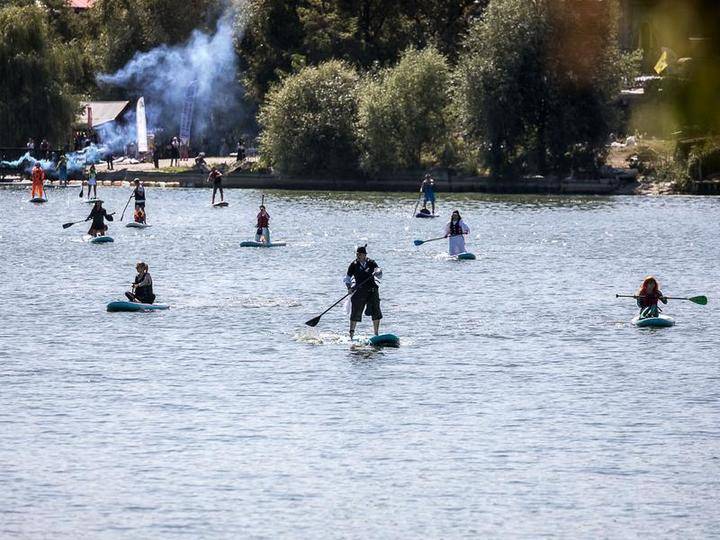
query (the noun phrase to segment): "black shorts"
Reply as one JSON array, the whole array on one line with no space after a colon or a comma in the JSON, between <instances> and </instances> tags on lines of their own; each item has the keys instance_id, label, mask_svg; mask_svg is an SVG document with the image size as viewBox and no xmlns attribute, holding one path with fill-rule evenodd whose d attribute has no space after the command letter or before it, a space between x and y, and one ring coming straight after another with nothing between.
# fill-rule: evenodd
<instances>
[{"instance_id":1,"label":"black shorts","mask_svg":"<svg viewBox=\"0 0 720 540\"><path fill-rule=\"evenodd\" d=\"M350 321L360 322L362 319L363 308L365 311L365 315L371 317L372 320L378 320L382 319L382 315L380 307L380 300L378 288L372 288L369 292L365 293L358 292L351 297L351 305L352 307Z\"/></svg>"},{"instance_id":2,"label":"black shorts","mask_svg":"<svg viewBox=\"0 0 720 540\"><path fill-rule=\"evenodd\" d=\"M144 200L142 201L136 201L135 204L135 208L138 209L144 209L145 207L145 202Z\"/></svg>"},{"instance_id":3,"label":"black shorts","mask_svg":"<svg viewBox=\"0 0 720 540\"><path fill-rule=\"evenodd\" d=\"M214 180L213 183L213 189L223 188L222 187L222 181L220 180Z\"/></svg>"}]
</instances>

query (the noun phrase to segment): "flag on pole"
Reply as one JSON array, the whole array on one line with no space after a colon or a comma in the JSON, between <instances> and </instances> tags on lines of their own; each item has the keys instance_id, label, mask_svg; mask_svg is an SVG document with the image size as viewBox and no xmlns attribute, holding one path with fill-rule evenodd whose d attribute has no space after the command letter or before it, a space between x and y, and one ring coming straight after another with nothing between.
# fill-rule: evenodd
<instances>
[{"instance_id":1,"label":"flag on pole","mask_svg":"<svg viewBox=\"0 0 720 540\"><path fill-rule=\"evenodd\" d=\"M668 66L668 54L667 50L663 50L662 54L654 67L654 69L659 76Z\"/></svg>"}]
</instances>

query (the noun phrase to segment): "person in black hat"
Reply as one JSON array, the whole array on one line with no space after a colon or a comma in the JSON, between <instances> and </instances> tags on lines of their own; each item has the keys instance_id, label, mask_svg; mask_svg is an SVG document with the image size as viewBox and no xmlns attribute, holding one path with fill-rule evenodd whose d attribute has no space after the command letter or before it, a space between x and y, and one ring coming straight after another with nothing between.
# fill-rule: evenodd
<instances>
[{"instance_id":1,"label":"person in black hat","mask_svg":"<svg viewBox=\"0 0 720 540\"><path fill-rule=\"evenodd\" d=\"M382 317L377 279L382 279L382 271L374 260L367 258L366 245L357 247L356 254L356 259L350 263L344 281L349 292L354 291L351 297L350 338L353 339L356 324L362 320L363 309L365 309L365 315L370 316L373 322L374 334L378 336L380 321Z\"/></svg>"}]
</instances>

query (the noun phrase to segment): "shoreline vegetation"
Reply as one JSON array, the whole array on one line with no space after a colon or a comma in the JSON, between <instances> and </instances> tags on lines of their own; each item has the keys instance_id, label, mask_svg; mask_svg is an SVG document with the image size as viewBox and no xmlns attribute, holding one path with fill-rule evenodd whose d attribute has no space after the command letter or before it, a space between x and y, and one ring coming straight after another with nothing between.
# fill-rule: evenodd
<instances>
[{"instance_id":1,"label":"shoreline vegetation","mask_svg":"<svg viewBox=\"0 0 720 540\"><path fill-rule=\"evenodd\" d=\"M367 2L250 0L243 2L208 0L180 5L169 19L160 0L130 0L127 6L99 0L80 14L58 0L10 0L0 10L0 33L9 37L0 45L5 83L0 88L0 151L32 147L53 179L59 153L65 153L79 176L88 165L143 151L144 163L177 152L182 139L185 156L226 155L233 149L257 148L254 158L230 165L224 176L229 186L276 186L287 189L416 190L425 171L436 175L439 190L508 193L719 193L720 174L720 115L714 101L720 89L716 18L700 4L688 10L687 27L657 28L657 33L687 56L681 58L663 44L620 36L635 15L620 1L577 0L570 10L565 0L456 0L407 3L391 0L379 6ZM127 180L130 175L151 182L165 174L180 185L202 186L202 169L172 169L128 166L113 173L98 166L99 179ZM104 103L120 99L127 103L127 115L93 124L92 112L78 113L81 101ZM644 15L670 21L674 8L660 3ZM71 133L79 131L92 147L71 149ZM0 175L7 174L10 160L0 157ZM37 154L40 139L46 150Z\"/></svg>"}]
</instances>

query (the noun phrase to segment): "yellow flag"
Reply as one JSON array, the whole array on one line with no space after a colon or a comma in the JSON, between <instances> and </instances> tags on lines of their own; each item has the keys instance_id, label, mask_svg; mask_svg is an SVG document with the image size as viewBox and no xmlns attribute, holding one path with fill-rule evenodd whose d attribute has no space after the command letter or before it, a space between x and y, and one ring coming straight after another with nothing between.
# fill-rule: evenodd
<instances>
[{"instance_id":1,"label":"yellow flag","mask_svg":"<svg viewBox=\"0 0 720 540\"><path fill-rule=\"evenodd\" d=\"M668 56L667 51L663 51L659 59L654 67L654 69L659 76L668 66Z\"/></svg>"}]
</instances>

